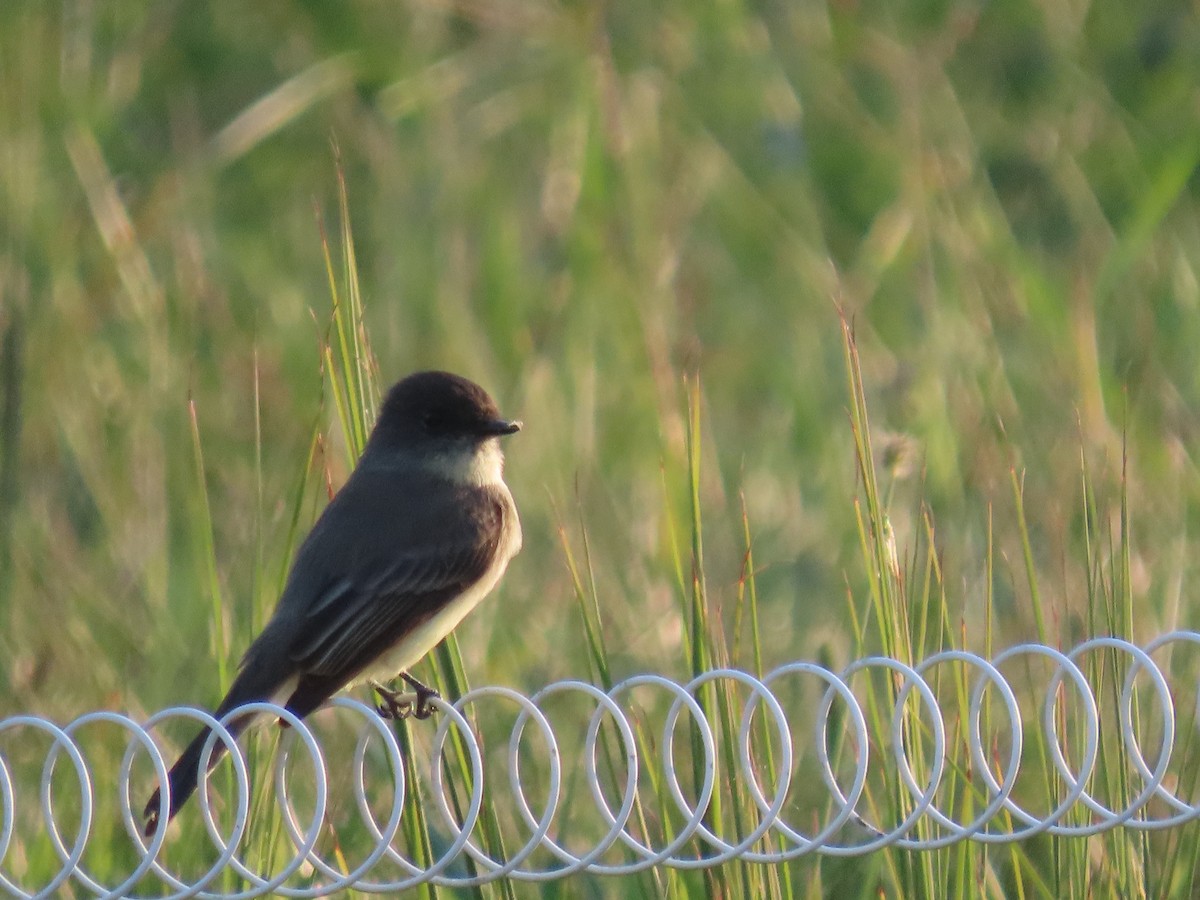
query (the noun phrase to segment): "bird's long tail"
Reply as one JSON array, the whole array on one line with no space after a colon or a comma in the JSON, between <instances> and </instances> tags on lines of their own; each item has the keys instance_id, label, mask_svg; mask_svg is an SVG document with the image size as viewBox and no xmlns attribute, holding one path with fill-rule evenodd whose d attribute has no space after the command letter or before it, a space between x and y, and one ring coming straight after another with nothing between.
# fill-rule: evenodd
<instances>
[{"instance_id":1,"label":"bird's long tail","mask_svg":"<svg viewBox=\"0 0 1200 900\"><path fill-rule=\"evenodd\" d=\"M198 785L200 759L203 746L211 730L206 726L188 746L169 771L168 776L170 787L170 804L168 814L168 821L174 817L196 790ZM160 817L161 789L156 787L142 813L145 824L144 833L147 838L154 833ZM250 724L253 717L247 714L232 721L225 726L235 738ZM208 771L212 769L227 751L223 741L217 740L209 760Z\"/></svg>"},{"instance_id":2,"label":"bird's long tail","mask_svg":"<svg viewBox=\"0 0 1200 900\"><path fill-rule=\"evenodd\" d=\"M242 668L226 696L213 715L219 719L232 710L249 703L270 699L280 688L285 680L277 666L263 664L264 660L255 659L255 649L266 644L257 642L244 660ZM205 726L169 770L170 798L168 821L173 818L197 789L201 752L211 730ZM158 824L160 815L161 789L156 787L143 811L144 833L148 838L153 834ZM252 723L256 716L248 714L233 719L225 726L235 739ZM225 743L217 739L209 759L208 770L212 770L227 751Z\"/></svg>"}]
</instances>

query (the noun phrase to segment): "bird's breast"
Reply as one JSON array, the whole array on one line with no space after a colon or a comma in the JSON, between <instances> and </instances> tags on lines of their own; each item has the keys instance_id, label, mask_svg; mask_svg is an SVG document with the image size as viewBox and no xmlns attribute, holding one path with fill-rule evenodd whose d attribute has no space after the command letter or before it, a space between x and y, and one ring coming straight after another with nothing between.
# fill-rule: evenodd
<instances>
[{"instance_id":1,"label":"bird's breast","mask_svg":"<svg viewBox=\"0 0 1200 900\"><path fill-rule=\"evenodd\" d=\"M355 680L354 684L370 681L390 681L413 666L442 640L492 591L503 575L511 558L521 549L522 533L515 505L505 485L501 481L496 487L502 493L505 523L500 541L489 566L476 581L409 632L386 651Z\"/></svg>"}]
</instances>

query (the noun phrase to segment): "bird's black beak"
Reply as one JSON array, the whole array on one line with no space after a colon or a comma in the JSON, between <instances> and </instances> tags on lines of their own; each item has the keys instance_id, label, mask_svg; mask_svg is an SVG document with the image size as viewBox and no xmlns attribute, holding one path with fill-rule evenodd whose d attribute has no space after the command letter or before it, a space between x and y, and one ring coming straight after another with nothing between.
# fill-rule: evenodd
<instances>
[{"instance_id":1,"label":"bird's black beak","mask_svg":"<svg viewBox=\"0 0 1200 900\"><path fill-rule=\"evenodd\" d=\"M501 419L496 419L485 422L483 426L483 432L490 436L498 436L509 435L515 433L521 429L522 425L521 421L509 421Z\"/></svg>"}]
</instances>

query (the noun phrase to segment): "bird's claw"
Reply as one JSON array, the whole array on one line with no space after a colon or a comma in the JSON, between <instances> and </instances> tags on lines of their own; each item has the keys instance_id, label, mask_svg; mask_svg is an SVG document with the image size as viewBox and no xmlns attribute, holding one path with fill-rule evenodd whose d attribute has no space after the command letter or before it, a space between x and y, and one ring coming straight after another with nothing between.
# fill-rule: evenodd
<instances>
[{"instance_id":1,"label":"bird's claw","mask_svg":"<svg viewBox=\"0 0 1200 900\"><path fill-rule=\"evenodd\" d=\"M373 688L379 699L376 710L382 718L393 720L402 720L410 717L421 720L428 719L435 710L429 703L430 699L440 697L439 693L406 673L401 673L401 677L415 691L415 700L407 699L410 695L387 688L380 684L374 684Z\"/></svg>"},{"instance_id":2,"label":"bird's claw","mask_svg":"<svg viewBox=\"0 0 1200 900\"><path fill-rule=\"evenodd\" d=\"M413 705L411 701L401 699L405 694L383 689L376 685L375 690L379 700L375 707L378 714L384 719L397 720L402 720L409 717L413 712Z\"/></svg>"}]
</instances>

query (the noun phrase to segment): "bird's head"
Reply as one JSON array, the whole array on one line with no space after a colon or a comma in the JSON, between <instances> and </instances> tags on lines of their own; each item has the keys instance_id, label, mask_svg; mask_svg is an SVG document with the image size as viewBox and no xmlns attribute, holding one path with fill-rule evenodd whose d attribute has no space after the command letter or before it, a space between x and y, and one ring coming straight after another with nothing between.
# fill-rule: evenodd
<instances>
[{"instance_id":1,"label":"bird's head","mask_svg":"<svg viewBox=\"0 0 1200 900\"><path fill-rule=\"evenodd\" d=\"M455 481L483 483L500 479L502 458L497 438L517 432L522 423L501 418L495 403L485 390L470 380L446 372L426 371L413 374L396 383L386 396L364 455L378 462L412 465L440 472Z\"/></svg>"}]
</instances>

